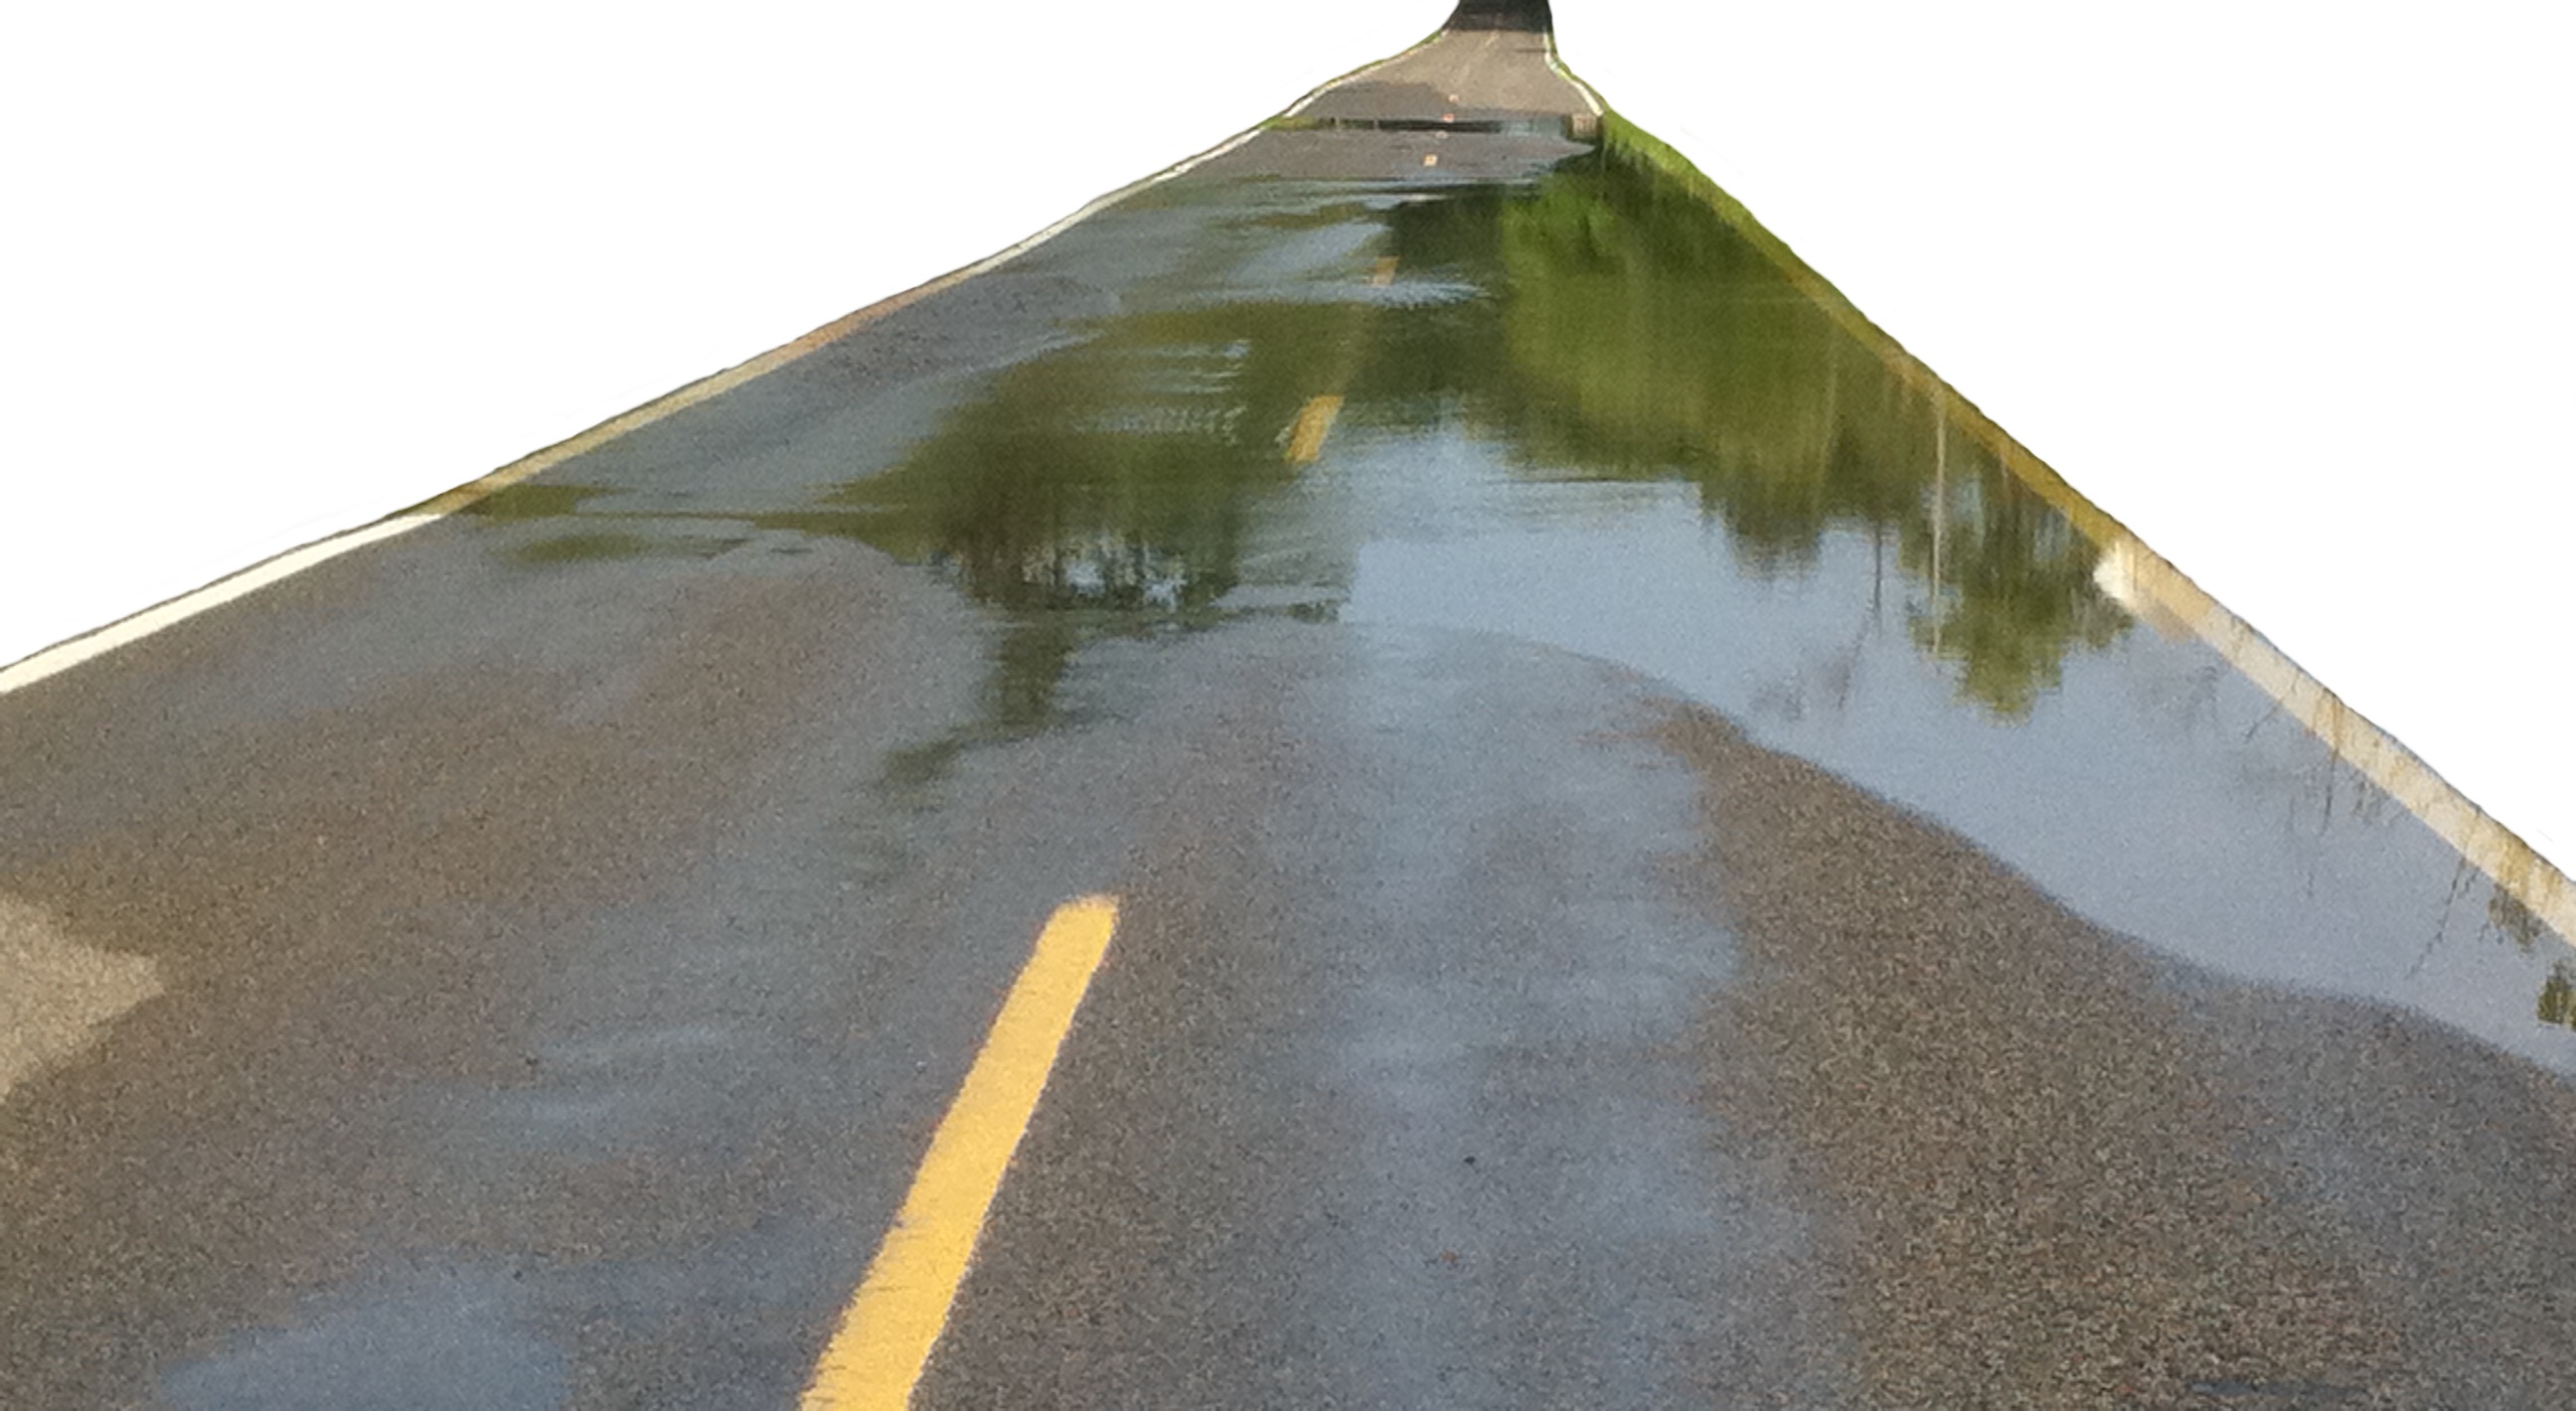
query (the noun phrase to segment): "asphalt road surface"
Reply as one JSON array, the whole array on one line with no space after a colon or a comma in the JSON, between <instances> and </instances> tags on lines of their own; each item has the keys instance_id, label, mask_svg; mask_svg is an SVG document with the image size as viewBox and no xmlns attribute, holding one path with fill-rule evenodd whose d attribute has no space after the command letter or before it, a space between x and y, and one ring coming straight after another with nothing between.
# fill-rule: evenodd
<instances>
[{"instance_id":1,"label":"asphalt road surface","mask_svg":"<svg viewBox=\"0 0 2576 1411\"><path fill-rule=\"evenodd\" d=\"M0 699L0 1407L789 1407L810 1387L1047 918L1076 897L1115 898L1119 917L912 1401L921 1407L2539 1407L2576 1387L2576 953L2202 645L2130 616L2088 540L1672 176L1612 144L1531 31L1496 7L1009 262L492 496Z\"/></svg>"}]
</instances>

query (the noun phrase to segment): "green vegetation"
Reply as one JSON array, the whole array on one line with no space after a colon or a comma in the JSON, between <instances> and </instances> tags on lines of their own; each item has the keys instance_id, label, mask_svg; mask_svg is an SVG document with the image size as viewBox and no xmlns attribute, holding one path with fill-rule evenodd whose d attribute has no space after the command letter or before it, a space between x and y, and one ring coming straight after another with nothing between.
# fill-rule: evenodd
<instances>
[{"instance_id":1,"label":"green vegetation","mask_svg":"<svg viewBox=\"0 0 2576 1411\"><path fill-rule=\"evenodd\" d=\"M2536 1002L2536 1018L2545 1024L2576 1028L2576 972L2563 962L2553 965Z\"/></svg>"},{"instance_id":2,"label":"green vegetation","mask_svg":"<svg viewBox=\"0 0 2576 1411\"><path fill-rule=\"evenodd\" d=\"M465 505L459 512L465 515L498 520L513 521L547 518L578 513L586 501L613 493L611 488L568 483L532 480L510 485Z\"/></svg>"}]
</instances>

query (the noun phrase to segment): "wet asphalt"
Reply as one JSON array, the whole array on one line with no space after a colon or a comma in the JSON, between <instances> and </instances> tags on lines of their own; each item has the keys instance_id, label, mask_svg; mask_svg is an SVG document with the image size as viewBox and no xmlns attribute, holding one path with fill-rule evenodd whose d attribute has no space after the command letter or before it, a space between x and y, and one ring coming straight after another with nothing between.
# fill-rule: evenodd
<instances>
[{"instance_id":1,"label":"wet asphalt","mask_svg":"<svg viewBox=\"0 0 2576 1411\"><path fill-rule=\"evenodd\" d=\"M795 1402L1041 923L1072 896L1117 895L1123 920L1007 1181L916 1406L2499 1407L2556 1404L2576 1369L2576 955L2203 646L2132 618L2103 584L2094 547L1687 190L1613 143L1506 4L1019 258L480 503L0 699L0 1407L780 1407Z\"/></svg>"}]
</instances>

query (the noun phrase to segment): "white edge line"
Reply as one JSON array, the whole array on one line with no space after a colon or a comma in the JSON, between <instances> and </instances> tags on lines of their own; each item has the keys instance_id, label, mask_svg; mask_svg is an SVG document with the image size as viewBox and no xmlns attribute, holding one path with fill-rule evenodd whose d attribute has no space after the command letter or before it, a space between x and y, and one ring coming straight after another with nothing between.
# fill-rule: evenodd
<instances>
[{"instance_id":1,"label":"white edge line","mask_svg":"<svg viewBox=\"0 0 2576 1411\"><path fill-rule=\"evenodd\" d=\"M2485 810L2410 748L2355 709L2255 628L2107 514L2108 533L2085 531L2103 551L2096 579L2124 609L2156 626L2159 618L2200 640L2284 709L2340 762L2354 769L2565 940L2576 945L2576 884L2558 865Z\"/></svg>"},{"instance_id":2,"label":"white edge line","mask_svg":"<svg viewBox=\"0 0 2576 1411\"><path fill-rule=\"evenodd\" d=\"M332 559L443 519L494 493L802 358L909 304L990 271L1024 255L1107 208L1236 150L1264 132L1266 123L1253 126L1208 149L1093 200L1035 234L978 261L842 317L766 353L675 390L390 517L294 548L89 632L61 641L0 669L0 697L18 691ZM1437 41L1437 33L1409 48L1315 87L1280 115L1292 116L1335 88L1368 75Z\"/></svg>"},{"instance_id":3,"label":"white edge line","mask_svg":"<svg viewBox=\"0 0 2576 1411\"><path fill-rule=\"evenodd\" d=\"M0 696L18 690L157 632L194 615L235 600L337 556L398 535L427 522L435 516L403 514L294 549L81 636L45 649L0 671Z\"/></svg>"},{"instance_id":4,"label":"white edge line","mask_svg":"<svg viewBox=\"0 0 2576 1411\"><path fill-rule=\"evenodd\" d=\"M1590 108L1592 116L1597 119L1605 115L1607 108L1594 89L1574 74L1561 60L1555 35L1552 29L1546 33L1546 56L1549 66L1558 76L1576 89Z\"/></svg>"}]
</instances>

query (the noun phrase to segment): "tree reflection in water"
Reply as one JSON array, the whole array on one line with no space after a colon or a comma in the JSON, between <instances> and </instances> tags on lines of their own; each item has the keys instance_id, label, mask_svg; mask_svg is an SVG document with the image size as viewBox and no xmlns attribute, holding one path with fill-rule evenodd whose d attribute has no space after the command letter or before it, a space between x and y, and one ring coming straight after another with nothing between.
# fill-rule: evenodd
<instances>
[{"instance_id":1,"label":"tree reflection in water","mask_svg":"<svg viewBox=\"0 0 2576 1411\"><path fill-rule=\"evenodd\" d=\"M970 594L1021 619L1023 641L1006 654L1022 719L1037 719L1062 665L1090 632L1212 621L1243 578L1246 546L1256 527L1302 514L1301 534L1350 540L1322 558L1349 564L1372 526L1318 510L1277 437L1316 396L1339 395L1345 420L1382 436L1449 426L1502 447L1520 480L1687 482L1748 573L1791 576L1811 569L1829 532L1866 531L1910 581L1908 631L1921 651L1953 668L1960 694L2002 718L2021 718L2057 684L2067 655L2113 642L2130 619L2094 586L2094 547L1975 442L1952 431L1940 401L1909 386L1691 190L1613 147L1526 183L1374 201L1366 188L1325 188L1303 214L1266 213L1234 229L1247 243L1374 221L1407 279L1451 297L1370 299L1359 263L1340 289L1149 287L1128 295L1129 312L1083 329L1081 341L1004 370L894 470L845 483L811 513L766 520L853 534L901 558L944 565Z\"/></svg>"},{"instance_id":2,"label":"tree reflection in water","mask_svg":"<svg viewBox=\"0 0 2576 1411\"><path fill-rule=\"evenodd\" d=\"M1528 196L1500 201L1494 222L1506 284L1499 310L1511 388L1491 413L1510 424L1529 473L1690 482L1753 571L1785 575L1811 566L1829 529L1861 527L1893 538L1898 562L1919 586L1911 633L1922 650L1955 666L1961 692L2001 716L2019 718L2056 685L2069 652L2109 645L2130 621L2094 584L2094 546L1976 444L1952 430L1938 394L1921 396L1690 189L1613 147L1557 173Z\"/></svg>"}]
</instances>

